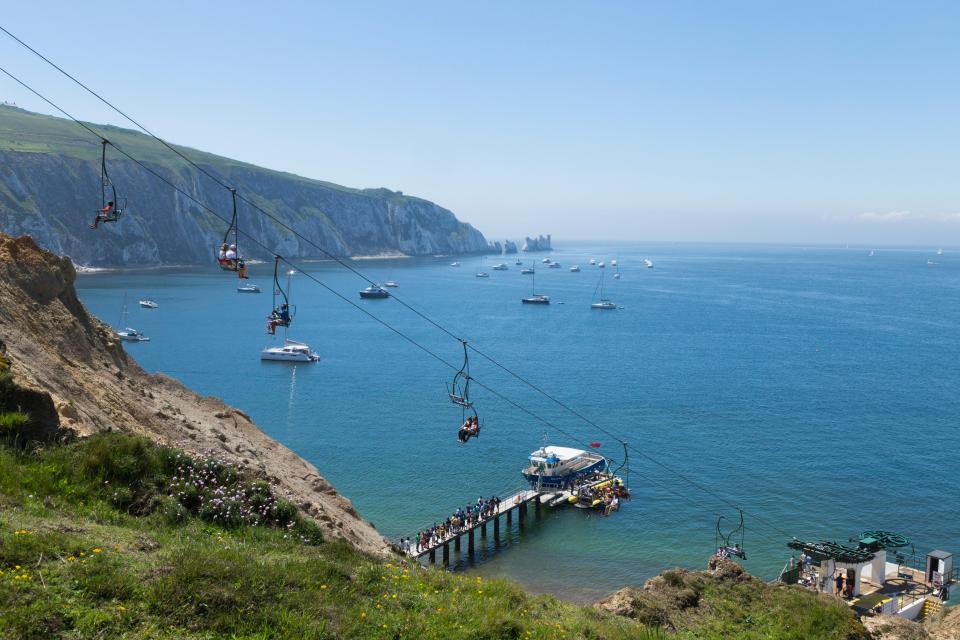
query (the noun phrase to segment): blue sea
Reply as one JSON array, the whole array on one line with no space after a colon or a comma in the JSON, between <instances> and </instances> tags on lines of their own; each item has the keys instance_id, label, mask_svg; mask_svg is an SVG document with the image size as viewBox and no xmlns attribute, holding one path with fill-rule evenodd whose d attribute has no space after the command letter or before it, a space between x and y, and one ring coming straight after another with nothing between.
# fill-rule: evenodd
<instances>
[{"instance_id":1,"label":"blue sea","mask_svg":"<svg viewBox=\"0 0 960 640\"><path fill-rule=\"evenodd\" d=\"M551 306L521 305L533 284L508 255L508 272L490 269L500 258L429 258L355 261L355 266L377 281L396 280L403 300L643 452L630 454L632 500L609 519L574 508L549 511L525 529L479 551L473 562L458 558L456 570L515 579L530 589L577 601L595 599L673 566L702 567L713 550L718 516L727 530L737 525L736 504L745 508L746 568L762 577L774 578L789 557L788 538L844 540L866 529L890 529L910 536L919 554L938 547L960 553L958 472L960 468L960 250L881 249L786 246L606 243L570 245L520 258L537 264L536 289L552 298ZM471 358L472 375L537 415L537 419L475 386L472 391L484 430L465 447L455 439L462 414L446 397L452 370L299 273L293 278L292 299L298 310L289 336L313 345L323 360L310 366L260 362L259 349L272 343L264 329L271 302L272 265L256 264L250 273L263 294L237 294L235 278L214 267L91 274L78 278L79 295L89 310L107 322L119 324L125 299L129 310L124 323L144 331L153 341L125 346L145 369L173 375L201 394L215 395L249 413L264 431L310 461L388 538L410 535L482 495L505 494L522 486L519 472L529 453L544 443L579 446L597 440L608 457L623 460L620 444L477 356ZM324 262L302 265L323 283L458 367L463 355L460 344L393 300L360 300L361 280L338 265ZM606 261L605 294L621 307L615 311L590 310L602 274L589 258ZM140 309L135 302L144 296L159 302L159 310ZM547 255L564 267L550 270L539 262ZM671 471L676 471L715 494L709 495ZM617 259L622 279L611 277Z\"/></svg>"}]
</instances>

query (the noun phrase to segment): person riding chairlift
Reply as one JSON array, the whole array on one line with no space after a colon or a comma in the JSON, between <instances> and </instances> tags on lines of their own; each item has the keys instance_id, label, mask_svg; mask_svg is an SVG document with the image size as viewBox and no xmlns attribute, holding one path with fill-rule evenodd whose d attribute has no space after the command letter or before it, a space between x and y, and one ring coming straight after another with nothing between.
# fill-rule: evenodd
<instances>
[{"instance_id":1,"label":"person riding chairlift","mask_svg":"<svg viewBox=\"0 0 960 640\"><path fill-rule=\"evenodd\" d=\"M458 432L458 438L460 442L465 443L472 437L478 437L480 429L477 416L470 416L460 428Z\"/></svg>"},{"instance_id":2,"label":"person riding chairlift","mask_svg":"<svg viewBox=\"0 0 960 640\"><path fill-rule=\"evenodd\" d=\"M223 243L220 249L218 256L218 263L223 267L231 267L232 265L228 262L227 257L227 253L229 249L229 245L227 243Z\"/></svg>"},{"instance_id":3,"label":"person riding chairlift","mask_svg":"<svg viewBox=\"0 0 960 640\"><path fill-rule=\"evenodd\" d=\"M114 201L109 201L106 206L98 210L95 218L93 222L89 228L96 229L100 221L109 221L113 218L114 206Z\"/></svg>"},{"instance_id":4,"label":"person riding chairlift","mask_svg":"<svg viewBox=\"0 0 960 640\"><path fill-rule=\"evenodd\" d=\"M290 316L288 306L285 302L278 309L274 309L268 319L267 329L270 335L275 335L276 326L289 326L290 320Z\"/></svg>"}]
</instances>

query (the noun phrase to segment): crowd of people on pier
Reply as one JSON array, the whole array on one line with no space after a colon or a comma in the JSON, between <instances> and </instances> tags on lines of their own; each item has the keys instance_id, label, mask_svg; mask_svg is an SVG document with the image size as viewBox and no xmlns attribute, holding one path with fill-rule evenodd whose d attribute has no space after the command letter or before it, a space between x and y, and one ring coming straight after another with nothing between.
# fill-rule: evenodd
<instances>
[{"instance_id":1,"label":"crowd of people on pier","mask_svg":"<svg viewBox=\"0 0 960 640\"><path fill-rule=\"evenodd\" d=\"M497 515L500 511L501 499L495 495L485 499L481 496L474 504L468 504L463 507L459 507L448 517L442 522L436 523L431 527L418 533L413 540L409 538L401 538L400 545L401 551L408 553L412 551L419 553L448 540L466 531L476 525Z\"/></svg>"}]
</instances>

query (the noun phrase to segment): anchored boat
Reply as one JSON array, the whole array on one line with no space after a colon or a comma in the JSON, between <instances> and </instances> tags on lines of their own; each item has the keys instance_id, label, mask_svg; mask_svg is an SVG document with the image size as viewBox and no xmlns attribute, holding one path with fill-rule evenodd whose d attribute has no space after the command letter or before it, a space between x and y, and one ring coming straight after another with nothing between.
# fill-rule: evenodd
<instances>
[{"instance_id":1,"label":"anchored boat","mask_svg":"<svg viewBox=\"0 0 960 640\"><path fill-rule=\"evenodd\" d=\"M275 347L269 347L262 350L261 355L261 360L285 361L290 362L311 362L320 360L320 356L314 352L307 344L295 341L286 338L283 346Z\"/></svg>"},{"instance_id":2,"label":"anchored boat","mask_svg":"<svg viewBox=\"0 0 960 640\"><path fill-rule=\"evenodd\" d=\"M377 285L370 285L359 292L360 297L366 299L381 299L390 297L390 293L384 288Z\"/></svg>"}]
</instances>

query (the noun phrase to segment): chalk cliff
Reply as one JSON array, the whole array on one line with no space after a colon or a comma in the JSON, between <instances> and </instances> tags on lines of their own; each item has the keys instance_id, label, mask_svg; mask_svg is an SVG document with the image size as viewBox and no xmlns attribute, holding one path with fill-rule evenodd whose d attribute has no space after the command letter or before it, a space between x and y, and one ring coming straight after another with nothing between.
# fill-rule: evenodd
<instances>
[{"instance_id":1,"label":"chalk cliff","mask_svg":"<svg viewBox=\"0 0 960 640\"><path fill-rule=\"evenodd\" d=\"M143 266L209 263L227 225L108 146L108 172L121 197L129 199L121 221L94 231L88 228L101 201L99 141L72 122L0 104L0 230L11 235L29 234L44 248L70 256L77 264L93 266ZM267 169L191 149L178 148L200 166L335 256L464 254L490 251L484 235L467 223L460 222L452 212L432 202L387 189L355 189ZM103 125L91 125L95 130L196 199L229 218L233 207L229 192L147 136L129 130ZM324 254L241 202L239 209L240 229L257 237L273 252L296 258L322 258ZM241 248L249 257L268 258L267 252L251 245Z\"/></svg>"}]
</instances>

